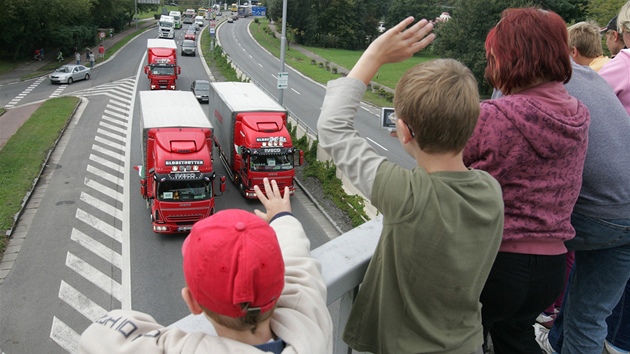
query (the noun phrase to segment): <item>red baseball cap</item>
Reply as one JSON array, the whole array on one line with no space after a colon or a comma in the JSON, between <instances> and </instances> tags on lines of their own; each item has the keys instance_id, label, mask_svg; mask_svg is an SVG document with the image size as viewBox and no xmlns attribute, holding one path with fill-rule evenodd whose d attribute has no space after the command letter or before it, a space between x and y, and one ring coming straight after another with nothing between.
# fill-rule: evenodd
<instances>
[{"instance_id":1,"label":"red baseball cap","mask_svg":"<svg viewBox=\"0 0 630 354\"><path fill-rule=\"evenodd\" d=\"M249 309L263 313L273 308L281 294L284 284L284 262L275 231L264 220L252 213L243 210L229 209L217 213L196 223L182 246L184 277L192 295L200 305L218 314L234 318L243 317L247 312L241 309L240 303L249 303Z\"/></svg>"}]
</instances>

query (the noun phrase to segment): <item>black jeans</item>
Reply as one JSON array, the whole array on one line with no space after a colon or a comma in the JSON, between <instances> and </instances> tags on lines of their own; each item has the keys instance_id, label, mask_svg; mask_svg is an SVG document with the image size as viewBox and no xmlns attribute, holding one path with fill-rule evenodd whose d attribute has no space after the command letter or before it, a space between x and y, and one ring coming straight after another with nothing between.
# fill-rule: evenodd
<instances>
[{"instance_id":1,"label":"black jeans","mask_svg":"<svg viewBox=\"0 0 630 354\"><path fill-rule=\"evenodd\" d=\"M492 268L481 295L480 300L482 304L482 321L484 329L484 340L490 334L493 344L495 354L540 354L541 350L535 339L533 326L538 315L553 303L564 288L565 268L565 254L552 256L522 254L499 252Z\"/></svg>"}]
</instances>

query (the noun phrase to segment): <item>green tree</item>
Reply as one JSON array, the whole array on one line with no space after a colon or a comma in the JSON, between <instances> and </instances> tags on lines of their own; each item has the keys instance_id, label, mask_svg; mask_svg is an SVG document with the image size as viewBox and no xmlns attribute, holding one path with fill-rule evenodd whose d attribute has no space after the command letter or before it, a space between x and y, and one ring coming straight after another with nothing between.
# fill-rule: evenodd
<instances>
[{"instance_id":1,"label":"green tree","mask_svg":"<svg viewBox=\"0 0 630 354\"><path fill-rule=\"evenodd\" d=\"M626 0L590 0L588 6L587 11L588 17L598 23L600 27L605 26L612 18L618 14L621 7L625 4Z\"/></svg>"},{"instance_id":2,"label":"green tree","mask_svg":"<svg viewBox=\"0 0 630 354\"><path fill-rule=\"evenodd\" d=\"M469 67L477 79L481 95L489 95L493 88L485 81L484 74L486 64L484 44L488 32L499 20L503 10L512 7L520 7L535 6L556 12L568 23L582 21L586 16L585 0L547 0L543 1L527 0L457 0L452 11L452 19L446 23L439 24L435 30L437 36L432 47L439 56L457 59Z\"/></svg>"},{"instance_id":3,"label":"green tree","mask_svg":"<svg viewBox=\"0 0 630 354\"><path fill-rule=\"evenodd\" d=\"M389 28L397 24L405 18L409 16L414 16L417 20L424 18L428 20L434 19L441 14L442 11L440 6L441 2L437 0L392 0L385 18L385 24L387 28Z\"/></svg>"},{"instance_id":4,"label":"green tree","mask_svg":"<svg viewBox=\"0 0 630 354\"><path fill-rule=\"evenodd\" d=\"M3 34L0 38L0 55L15 59L27 55L31 55L34 49L43 46L48 47L57 45L59 31L72 26L84 27L90 24L90 12L92 4L90 0L51 0L44 3L40 0L2 0L0 6L3 10L3 15L0 19L0 24L3 29Z\"/></svg>"}]
</instances>

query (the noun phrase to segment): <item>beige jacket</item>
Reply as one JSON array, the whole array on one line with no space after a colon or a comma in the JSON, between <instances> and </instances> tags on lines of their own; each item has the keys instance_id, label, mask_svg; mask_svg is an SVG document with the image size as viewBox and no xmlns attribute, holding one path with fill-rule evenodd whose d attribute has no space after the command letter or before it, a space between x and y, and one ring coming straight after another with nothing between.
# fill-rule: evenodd
<instances>
[{"instance_id":1,"label":"beige jacket","mask_svg":"<svg viewBox=\"0 0 630 354\"><path fill-rule=\"evenodd\" d=\"M271 225L276 231L285 262L285 285L271 322L272 331L287 343L283 353L311 353L315 354L332 353L332 321L326 306L327 289L321 274L320 262L310 256L310 242L306 236L301 224L294 216L286 215L273 220ZM187 333L177 328L171 328L158 324L151 316L135 311L113 310L87 328L80 337L79 353L105 354L198 353L263 353L255 347L232 340L203 333Z\"/></svg>"}]
</instances>

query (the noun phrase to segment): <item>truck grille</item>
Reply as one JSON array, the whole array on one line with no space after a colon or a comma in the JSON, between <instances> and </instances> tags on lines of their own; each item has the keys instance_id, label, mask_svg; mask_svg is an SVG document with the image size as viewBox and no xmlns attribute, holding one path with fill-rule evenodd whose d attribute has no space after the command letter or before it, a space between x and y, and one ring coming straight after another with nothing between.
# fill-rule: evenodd
<instances>
[{"instance_id":1,"label":"truck grille","mask_svg":"<svg viewBox=\"0 0 630 354\"><path fill-rule=\"evenodd\" d=\"M167 222L180 223L195 221L196 221L200 220L204 218L204 214L190 214L188 215L173 215L167 216L166 220Z\"/></svg>"}]
</instances>

